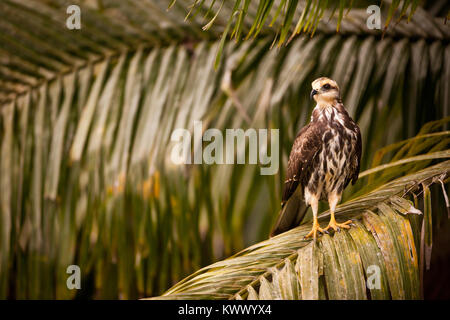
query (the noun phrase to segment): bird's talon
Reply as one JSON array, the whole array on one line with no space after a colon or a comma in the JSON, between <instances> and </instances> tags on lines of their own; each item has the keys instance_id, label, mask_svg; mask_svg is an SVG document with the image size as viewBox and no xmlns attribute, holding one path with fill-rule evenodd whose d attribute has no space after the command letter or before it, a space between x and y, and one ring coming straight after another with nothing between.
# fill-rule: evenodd
<instances>
[{"instance_id":1,"label":"bird's talon","mask_svg":"<svg viewBox=\"0 0 450 320\"><path fill-rule=\"evenodd\" d=\"M334 220L331 220L329 224L324 230L326 231L330 229L330 228L334 230L335 232L339 232L343 229L349 229L351 225L352 226L355 226L352 221L353 220L349 220L343 223L338 223Z\"/></svg>"},{"instance_id":2,"label":"bird's talon","mask_svg":"<svg viewBox=\"0 0 450 320\"><path fill-rule=\"evenodd\" d=\"M304 239L307 239L313 237L314 241L317 239L317 233L325 233L325 230L321 228L320 227L318 223L313 223L313 226L311 230L308 234L304 236Z\"/></svg>"}]
</instances>

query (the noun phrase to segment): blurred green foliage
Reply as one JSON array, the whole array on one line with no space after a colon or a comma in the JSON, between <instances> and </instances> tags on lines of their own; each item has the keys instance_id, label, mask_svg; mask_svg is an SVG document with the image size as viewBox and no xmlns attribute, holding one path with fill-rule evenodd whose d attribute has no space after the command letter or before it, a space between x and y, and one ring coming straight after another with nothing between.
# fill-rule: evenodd
<instances>
[{"instance_id":1,"label":"blurred green foliage","mask_svg":"<svg viewBox=\"0 0 450 320\"><path fill-rule=\"evenodd\" d=\"M383 40L380 33L366 32L364 18L358 10L340 23L340 34L327 32L329 25L319 26L313 38L304 35L294 38L288 46L270 50L274 36L263 32L255 40L237 43L224 39L223 54L215 71L214 66L220 44L219 37L227 20L220 14L207 32L200 31L201 16L194 17L192 22L183 22L189 1L179 1L167 12L168 1L104 1L98 6L83 2L82 30L75 32L64 29L66 1L9 0L0 2L0 39L4 44L0 50L0 144L1 148L0 243L0 298L75 298L133 298L157 295L193 271L265 238L278 211L285 164L295 134L308 120L313 106L308 98L311 80L325 74L339 82L346 107L362 129L364 151L362 169L368 168L377 149L416 134L424 123L449 115L450 50L448 30L420 7L409 24L399 23L396 29L388 29ZM273 176L261 176L258 165L206 165L174 166L170 160L172 130L179 128L192 129L193 120L202 120L206 128L280 128L280 173ZM82 290L77 293L66 288L66 267L71 264L80 265L82 272ZM346 199L365 184L364 180L347 190ZM252 20L250 14L242 27L248 31ZM227 17L228 2L221 11Z\"/></svg>"}]
</instances>

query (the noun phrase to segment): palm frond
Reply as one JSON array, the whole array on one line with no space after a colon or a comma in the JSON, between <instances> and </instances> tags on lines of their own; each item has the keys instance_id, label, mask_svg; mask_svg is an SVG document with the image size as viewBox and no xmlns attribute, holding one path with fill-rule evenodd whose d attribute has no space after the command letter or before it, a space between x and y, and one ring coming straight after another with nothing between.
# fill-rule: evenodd
<instances>
[{"instance_id":1,"label":"palm frond","mask_svg":"<svg viewBox=\"0 0 450 320\"><path fill-rule=\"evenodd\" d=\"M250 26L245 38L255 37L261 32L266 22L270 21L269 25L272 26L277 22L277 29L276 33L280 35L278 44L282 44L286 39L288 33L293 29L292 34L298 34L302 32L313 34L322 18L326 17L330 20L337 15L336 22L336 31L339 31L342 20L352 9L354 1L350 0L336 2L307 0L303 1L293 0L281 0L277 1L269 0L260 1L256 3L249 0L237 0L232 4L228 3L227 7L232 9L227 11L227 24L234 23L233 28L224 32L222 36L226 36L230 32L236 40L240 40L239 35L243 33L244 21ZM388 28L396 13L398 13L396 20L397 23L406 17L410 21L418 7L418 2L412 0L403 1L400 11L400 1L391 1L387 9L385 28ZM205 17L211 12L211 8L214 8L216 12L211 14L213 16L203 29L208 29L216 19L218 15L223 9L224 1L219 4L214 1L191 1L189 12L187 18L191 17L193 12L206 12ZM169 9L176 3L176 0L170 3Z\"/></svg>"},{"instance_id":2,"label":"palm frond","mask_svg":"<svg viewBox=\"0 0 450 320\"><path fill-rule=\"evenodd\" d=\"M187 1L172 2L172 8L166 12L169 1L109 0L99 6L94 2L72 1L82 6L82 30L70 31L64 25L67 1L5 0L0 3L0 186L0 298L72 298L74 293L66 289L66 267L71 264L78 264L86 278L93 279L94 296L100 298L131 298L157 295L190 273L265 238L279 206L280 188L288 153L295 133L308 120L312 106L308 99L310 83L317 76L328 75L336 79L342 88L345 105L363 130L364 145L363 168L368 168L376 150L391 143L414 136L426 122L449 116L448 84L450 73L449 31L436 18L418 7L409 25L401 22L381 40L378 34L366 30L364 16L352 9L356 20L342 19L339 35L335 33L335 25L320 25L312 39L305 35L294 38L288 46L269 51L275 35L262 26L255 41L235 43L220 37L232 11L227 0L208 31L201 31L204 11L191 13L189 22L184 22ZM280 128L280 173L274 176L260 176L258 165L236 166L207 165L176 166L168 160L171 152L170 132L180 127L192 130L193 120L202 120L205 128ZM445 150L445 123L435 123L414 140L395 149L385 150L377 165L392 159L428 160L409 162L369 175L346 193L346 199L353 199L369 179L376 188L395 178L397 170L403 175L424 169L436 154ZM251 28L255 11L252 4L236 17L243 28L230 23L229 32L242 36ZM218 70L214 72L217 50L224 45ZM389 130L379 129L388 122Z\"/></svg>"},{"instance_id":3,"label":"palm frond","mask_svg":"<svg viewBox=\"0 0 450 320\"><path fill-rule=\"evenodd\" d=\"M415 237L419 230L414 228L407 213L422 214L407 198L412 194L413 188L405 192L405 186L414 185L415 189L420 187L419 180L425 185L425 220L430 219L429 186L439 179L446 179L450 171L450 161L446 161L394 180L366 194L346 202L338 207L335 215L343 219L351 218L356 224L348 231L343 231L321 237L317 243L303 239L310 229L310 225L306 224L250 247L225 260L213 264L198 271L171 288L160 299L194 299L206 297L212 299L334 299L418 299L420 295L419 266L419 247ZM319 222L325 223L328 211L320 215ZM379 275L375 283L370 282L372 273ZM429 230L426 237L427 246L431 247Z\"/></svg>"},{"instance_id":4,"label":"palm frond","mask_svg":"<svg viewBox=\"0 0 450 320\"><path fill-rule=\"evenodd\" d=\"M430 37L448 37L448 33L441 21L440 25L429 16L418 6L418 1L413 0L395 1L389 1L388 5L382 7L382 15L384 22L383 29L375 30L369 30L366 26L368 15L366 9L374 3L368 2L358 3L359 7L354 9L354 0L333 1L323 0L314 1L310 0L301 1L295 0L264 0L255 2L250 0L239 0L227 2L223 1L218 4L215 0L205 1L197 1L186 0L178 2L191 3L187 18L191 16L191 12L207 12L204 16L208 17L212 7L216 12L202 29L208 30L221 14L226 22L222 35L222 43L229 36L239 42L241 39L241 35L245 34L245 39L255 38L269 29L275 34L274 43L278 42L278 47L289 42L297 35L303 33L313 36L317 30L321 32L332 32L333 29L344 34L349 33L360 33L378 35L382 34L384 36L387 32L392 35L405 32L411 36L411 32L416 33L418 29L408 25L417 10L421 18L430 21L421 36ZM217 61L219 61L224 47L220 46L217 53ZM327 19L326 23L320 23L322 19ZM395 21L395 26L391 26L391 21ZM171 6L177 1L171 1Z\"/></svg>"}]
</instances>

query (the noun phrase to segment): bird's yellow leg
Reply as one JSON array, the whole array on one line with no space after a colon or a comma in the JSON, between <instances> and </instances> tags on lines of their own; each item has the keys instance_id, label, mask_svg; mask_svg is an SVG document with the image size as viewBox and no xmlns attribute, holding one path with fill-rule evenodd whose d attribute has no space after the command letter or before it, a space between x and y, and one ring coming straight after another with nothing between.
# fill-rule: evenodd
<instances>
[{"instance_id":1,"label":"bird's yellow leg","mask_svg":"<svg viewBox=\"0 0 450 320\"><path fill-rule=\"evenodd\" d=\"M328 199L330 210L331 217L328 225L324 230L324 231L328 231L331 227L334 231L338 231L342 228L344 229L348 229L350 228L350 224L352 224L352 220L348 220L348 221L342 223L338 223L335 219L335 211L337 204L340 200L340 196L336 195L338 194L332 193L328 198Z\"/></svg>"},{"instance_id":2,"label":"bird's yellow leg","mask_svg":"<svg viewBox=\"0 0 450 320\"><path fill-rule=\"evenodd\" d=\"M311 230L304 238L306 239L312 237L315 241L317 238L317 232L325 233L325 230L321 228L320 227L317 216L318 210L318 198L311 196L311 200L310 204L312 208L313 214L313 225Z\"/></svg>"}]
</instances>

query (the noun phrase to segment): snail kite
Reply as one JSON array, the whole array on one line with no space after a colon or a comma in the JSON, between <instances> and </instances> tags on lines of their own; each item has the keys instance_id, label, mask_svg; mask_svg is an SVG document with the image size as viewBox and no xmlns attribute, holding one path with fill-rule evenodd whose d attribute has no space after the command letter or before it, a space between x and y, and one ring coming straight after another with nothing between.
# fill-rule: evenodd
<instances>
[{"instance_id":1,"label":"snail kite","mask_svg":"<svg viewBox=\"0 0 450 320\"><path fill-rule=\"evenodd\" d=\"M351 220L341 223L337 223L334 215L336 206L340 201L343 191L350 181L354 184L358 178L362 148L360 129L346 111L341 100L339 88L336 82L326 77L321 77L312 82L311 97L318 103L313 111L310 123L300 130L295 140L289 157L287 171L282 198L282 208L271 234L271 237L295 227L300 223L306 212L308 206L312 206L313 216L313 224L311 232L304 237L307 238L312 237L316 240L317 232L326 233L330 228L336 231L341 228L350 229ZM329 204L331 217L328 226L323 229L319 225L317 217L318 211L318 204L319 200L327 200Z\"/></svg>"}]
</instances>

